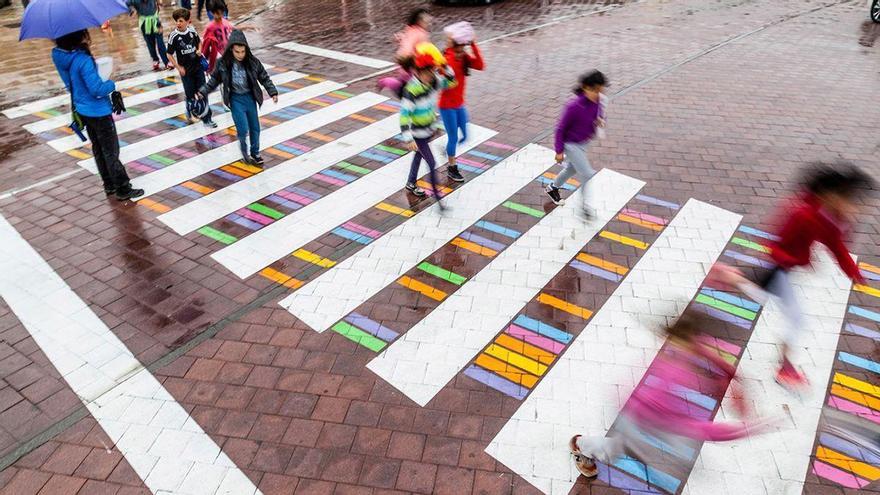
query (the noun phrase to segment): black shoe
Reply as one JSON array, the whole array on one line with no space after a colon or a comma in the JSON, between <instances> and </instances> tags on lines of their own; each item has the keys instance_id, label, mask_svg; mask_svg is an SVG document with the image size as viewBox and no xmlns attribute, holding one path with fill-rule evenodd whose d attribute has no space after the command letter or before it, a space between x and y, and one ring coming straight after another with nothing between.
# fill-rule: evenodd
<instances>
[{"instance_id":1,"label":"black shoe","mask_svg":"<svg viewBox=\"0 0 880 495\"><path fill-rule=\"evenodd\" d=\"M259 166L263 166L264 162L264 160L261 155L259 153L251 155L251 159L255 164Z\"/></svg>"},{"instance_id":2,"label":"black shoe","mask_svg":"<svg viewBox=\"0 0 880 495\"><path fill-rule=\"evenodd\" d=\"M418 197L422 197L426 194L424 190L414 184L406 184L405 188L411 193L416 196Z\"/></svg>"},{"instance_id":3,"label":"black shoe","mask_svg":"<svg viewBox=\"0 0 880 495\"><path fill-rule=\"evenodd\" d=\"M216 122L212 121L203 121L203 123L206 127L213 128L217 128L218 126Z\"/></svg>"},{"instance_id":4,"label":"black shoe","mask_svg":"<svg viewBox=\"0 0 880 495\"><path fill-rule=\"evenodd\" d=\"M557 205L564 205L564 200L560 197L559 189L552 184L546 184L545 191L550 198L553 203Z\"/></svg>"},{"instance_id":5,"label":"black shoe","mask_svg":"<svg viewBox=\"0 0 880 495\"><path fill-rule=\"evenodd\" d=\"M104 187L104 191L107 196L110 196L115 194L116 190L116 188L112 188Z\"/></svg>"},{"instance_id":6,"label":"black shoe","mask_svg":"<svg viewBox=\"0 0 880 495\"><path fill-rule=\"evenodd\" d=\"M122 201L133 199L140 197L144 195L144 189L135 189L130 187L122 190L117 190L115 194L117 200Z\"/></svg>"},{"instance_id":7,"label":"black shoe","mask_svg":"<svg viewBox=\"0 0 880 495\"><path fill-rule=\"evenodd\" d=\"M452 180L456 182L463 182L466 180L460 173L457 166L448 166L447 169L447 176Z\"/></svg>"}]
</instances>

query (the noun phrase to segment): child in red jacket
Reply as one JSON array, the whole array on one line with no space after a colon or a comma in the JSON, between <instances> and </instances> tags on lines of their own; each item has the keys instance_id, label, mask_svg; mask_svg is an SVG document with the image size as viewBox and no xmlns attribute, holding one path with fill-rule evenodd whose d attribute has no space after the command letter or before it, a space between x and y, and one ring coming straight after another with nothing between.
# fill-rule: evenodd
<instances>
[{"instance_id":1,"label":"child in red jacket","mask_svg":"<svg viewBox=\"0 0 880 495\"><path fill-rule=\"evenodd\" d=\"M861 193L872 186L873 180L851 164L842 163L835 166L818 164L811 168L806 175L802 192L782 208L780 227L770 245L770 257L776 266L758 283L762 288L779 299L789 325L789 331L782 340L782 360L776 379L779 384L788 388L804 386L806 379L790 362L789 353L795 336L802 326L803 315L799 307L786 273L795 267L809 265L812 245L816 242L823 244L831 251L844 273L856 283L864 283L859 269L850 254L844 241L858 208L856 200Z\"/></svg>"},{"instance_id":2,"label":"child in red jacket","mask_svg":"<svg viewBox=\"0 0 880 495\"><path fill-rule=\"evenodd\" d=\"M457 145L465 141L467 137L468 114L465 105L465 91L466 79L469 74L470 69L479 70L484 70L484 62L476 42L472 27L468 22L460 22L443 29L447 36L447 48L444 55L449 66L454 72L456 84L450 88L443 91L440 96L438 106L447 136L446 152L448 159L447 175L452 181L461 182L465 180L456 167L456 157ZM465 46L470 46L472 54L467 52Z\"/></svg>"}]
</instances>

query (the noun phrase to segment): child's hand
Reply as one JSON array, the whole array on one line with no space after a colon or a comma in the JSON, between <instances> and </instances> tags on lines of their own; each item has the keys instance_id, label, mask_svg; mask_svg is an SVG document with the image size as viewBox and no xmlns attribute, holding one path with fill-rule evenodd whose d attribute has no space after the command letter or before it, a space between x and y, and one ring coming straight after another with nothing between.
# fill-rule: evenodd
<instances>
[{"instance_id":1,"label":"child's hand","mask_svg":"<svg viewBox=\"0 0 880 495\"><path fill-rule=\"evenodd\" d=\"M564 154L562 153L557 153L555 157L556 163L562 163L564 159Z\"/></svg>"},{"instance_id":2,"label":"child's hand","mask_svg":"<svg viewBox=\"0 0 880 495\"><path fill-rule=\"evenodd\" d=\"M186 75L186 71L184 67L182 66L178 66L177 68L180 75L182 77Z\"/></svg>"},{"instance_id":3,"label":"child's hand","mask_svg":"<svg viewBox=\"0 0 880 495\"><path fill-rule=\"evenodd\" d=\"M596 121L596 123L597 127L604 128L606 123L604 118L600 117L598 117Z\"/></svg>"},{"instance_id":4,"label":"child's hand","mask_svg":"<svg viewBox=\"0 0 880 495\"><path fill-rule=\"evenodd\" d=\"M203 96L201 92L196 92L195 94L195 98L199 100L203 99Z\"/></svg>"},{"instance_id":5,"label":"child's hand","mask_svg":"<svg viewBox=\"0 0 880 495\"><path fill-rule=\"evenodd\" d=\"M413 141L411 141L407 143L407 149L412 152L416 152L418 151L418 147L417 144Z\"/></svg>"},{"instance_id":6,"label":"child's hand","mask_svg":"<svg viewBox=\"0 0 880 495\"><path fill-rule=\"evenodd\" d=\"M273 102L277 104L278 102L278 95L273 95L272 98Z\"/></svg>"}]
</instances>

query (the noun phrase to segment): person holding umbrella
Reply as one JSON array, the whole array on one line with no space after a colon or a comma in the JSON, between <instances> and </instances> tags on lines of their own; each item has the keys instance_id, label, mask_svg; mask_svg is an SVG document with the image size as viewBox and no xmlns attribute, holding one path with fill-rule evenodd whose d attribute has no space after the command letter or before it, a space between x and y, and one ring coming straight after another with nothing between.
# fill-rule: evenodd
<instances>
[{"instance_id":1,"label":"person holding umbrella","mask_svg":"<svg viewBox=\"0 0 880 495\"><path fill-rule=\"evenodd\" d=\"M19 41L34 38L53 39L56 45L52 52L52 59L59 74L71 96L71 109L74 116L74 123L81 119L92 142L92 148L98 170L104 184L104 191L109 196L114 194L119 201L140 197L144 194L144 190L132 188L127 172L119 159L119 147L118 136L112 114L114 110L119 113L125 110L121 95L115 91L115 83L107 76L106 80L100 76L97 65L90 51L89 27L97 27L116 16L129 11L123 0L38 0L26 9L22 20ZM76 130L80 127L71 125Z\"/></svg>"},{"instance_id":2,"label":"person holding umbrella","mask_svg":"<svg viewBox=\"0 0 880 495\"><path fill-rule=\"evenodd\" d=\"M108 196L115 195L116 199L122 201L143 196L144 190L132 188L126 171L119 159L119 145L115 122L112 116L113 107L110 94L115 91L115 83L111 80L103 80L99 75L96 63L90 51L90 37L87 29L66 34L55 39L56 46L52 51L52 59L59 74L72 97L72 111L79 115L92 143L92 149L98 170L104 184L104 191Z\"/></svg>"}]
</instances>

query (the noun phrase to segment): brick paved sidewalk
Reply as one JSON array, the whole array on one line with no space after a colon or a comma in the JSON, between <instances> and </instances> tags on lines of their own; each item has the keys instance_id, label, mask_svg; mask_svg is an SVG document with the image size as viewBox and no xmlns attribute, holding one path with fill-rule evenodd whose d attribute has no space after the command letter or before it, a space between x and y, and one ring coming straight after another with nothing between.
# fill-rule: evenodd
<instances>
[{"instance_id":1,"label":"brick paved sidewalk","mask_svg":"<svg viewBox=\"0 0 880 495\"><path fill-rule=\"evenodd\" d=\"M153 372L171 395L262 493L536 493L523 476L548 476L538 461L527 474L509 453L484 451L528 398L542 398L571 360L570 347L607 345L614 359L601 365L601 401L611 409L624 401L661 344L615 334L596 339L595 321L628 286L626 280L659 242L682 233L668 228L691 198L743 215L742 225L767 230L767 214L803 161L848 158L876 173L877 109L870 102L875 89L875 32L861 2L706 2L686 1L629 3L601 15L581 16L602 4L507 2L488 8L437 8L437 24L468 17L484 39L573 15L556 23L485 44L488 69L469 80L469 109L474 123L499 133L464 155L469 186L451 185L450 205L467 196L513 153L532 141L551 147L548 134L579 71L598 66L613 79L608 137L590 151L595 164L646 182L638 197L623 198L595 239L559 219L569 211L548 205L539 186L558 170L547 171L471 222L465 232L435 248L408 240L403 277L369 296L330 331L315 332L277 303L300 292L297 281L330 280L334 265L359 267L364 237L393 238L396 225L413 225L431 213L431 199L416 204L397 191L383 201L389 207L347 211L350 221L302 246L306 254L281 260L243 281L209 256L225 247L222 234L244 240L341 187L353 188L392 163L397 143L391 138L379 147L295 185L303 204L250 210L280 216L258 226L224 217L210 224L212 236L201 231L178 235L157 218L158 212L199 201L236 183L213 172L191 179L199 188L174 186L137 205L106 202L86 171L0 201L0 211L142 364L170 356ZM1 493L130 493L146 491L140 458L127 460L70 389L9 307L0 308L0 460L16 460L0 474ZM478 347L466 373L456 373L423 408L366 367L385 349L405 345L429 314L438 319L479 278L489 280L490 273L549 221L571 228L570 254L540 283ZM858 458L826 438L805 447L798 438L763 450L734 450L720 466L707 448L687 463L662 458L648 492L800 493L808 463L790 463L780 452L800 458L816 454L804 489L808 493L845 493L843 486L874 492L871 458ZM325 81L345 81L369 74L374 69L275 48L273 43L292 41L388 60L388 33L405 7L392 2L350 4L317 1L282 5L251 19L264 61L317 77L288 84L291 93ZM692 303L655 295L654 317L703 306L736 312L710 331L732 358L746 367L771 355L762 336L770 323L746 302L724 303L705 289ZM76 160L52 150L13 121L2 121L20 150L3 164L0 191L28 184L52 174L36 171L51 163L57 172L75 168ZM274 146L265 174L291 158L380 121L394 111L379 104ZM815 399L823 402L833 360L836 381L869 399L880 379L836 355L834 344L809 349L817 375ZM717 253L747 269L761 256L762 230L726 231L719 213ZM332 95L303 102L268 115L264 132L306 113L312 115L374 89L372 78ZM555 327L559 341L531 340L553 348L521 347L538 364L494 369L511 330L522 336ZM876 332L876 289L838 290L837 296L849 301L845 323ZM876 197L867 201L852 249L868 271L877 266ZM598 483L575 486L575 493L621 493L622 481L639 477L613 465ZM841 339L841 351L870 360L865 332ZM602 417L579 419L604 432L615 421L616 409ZM401 336L368 337L373 323ZM767 391L775 385L759 376L752 384ZM162 155L174 167L188 155ZM844 316L822 324L839 332ZM489 375L518 380L514 390ZM818 420L821 403L802 409ZM183 152L204 153L197 145L185 143ZM711 413L725 414L717 395ZM163 120L157 129L166 134L175 128ZM148 166L134 173L145 178L154 173ZM632 291L653 294L649 283ZM121 137L134 143L150 136Z\"/></svg>"}]
</instances>

